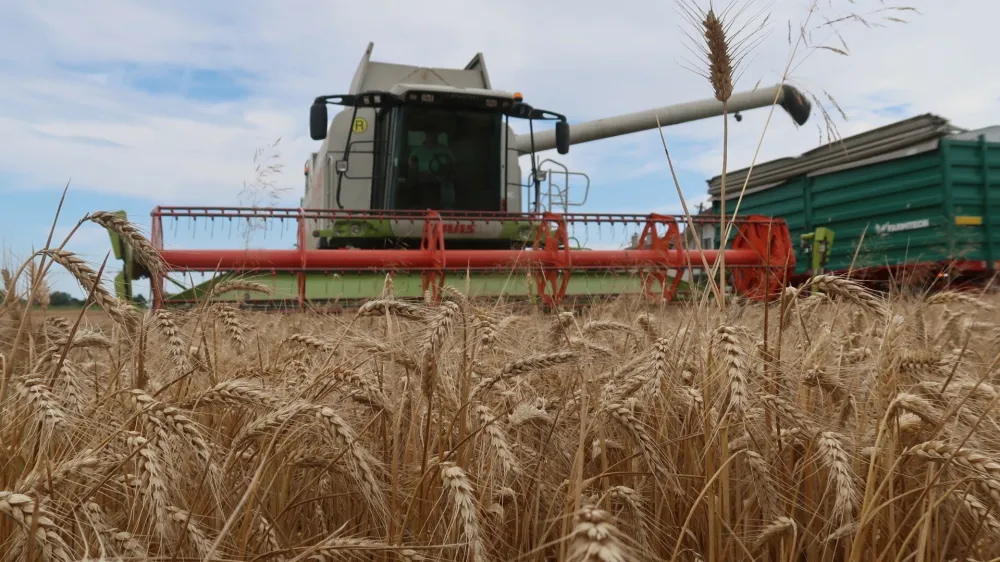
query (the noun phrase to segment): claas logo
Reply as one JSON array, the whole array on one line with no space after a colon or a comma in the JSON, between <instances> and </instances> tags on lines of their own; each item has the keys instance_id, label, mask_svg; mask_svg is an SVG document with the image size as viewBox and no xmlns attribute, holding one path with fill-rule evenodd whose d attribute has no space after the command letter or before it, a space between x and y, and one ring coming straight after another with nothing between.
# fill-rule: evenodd
<instances>
[{"instance_id":1,"label":"claas logo","mask_svg":"<svg viewBox=\"0 0 1000 562\"><path fill-rule=\"evenodd\" d=\"M463 224L459 223L443 223L443 232L446 234L474 234L476 230L474 223Z\"/></svg>"}]
</instances>

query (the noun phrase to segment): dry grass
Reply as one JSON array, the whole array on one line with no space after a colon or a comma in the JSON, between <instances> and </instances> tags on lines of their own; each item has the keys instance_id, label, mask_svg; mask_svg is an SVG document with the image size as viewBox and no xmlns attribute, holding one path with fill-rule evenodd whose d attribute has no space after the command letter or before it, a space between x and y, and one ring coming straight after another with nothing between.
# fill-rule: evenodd
<instances>
[{"instance_id":1,"label":"dry grass","mask_svg":"<svg viewBox=\"0 0 1000 562\"><path fill-rule=\"evenodd\" d=\"M199 560L817 560L986 560L1000 555L1000 469L996 377L1000 336L987 303L973 295L948 293L921 299L877 296L842 278L816 278L813 294L791 291L770 306L735 304L724 310L693 305L643 311L627 299L576 314L520 315L502 306L471 302L452 289L440 306L394 300L391 290L356 316L264 315L207 302L191 310L151 314L128 310L95 283L93 267L43 251L80 277L106 315L64 318L7 305L0 312L0 355L9 376L0 425L0 550L5 560L154 559ZM764 313L773 316L765 338Z\"/></svg>"}]
</instances>

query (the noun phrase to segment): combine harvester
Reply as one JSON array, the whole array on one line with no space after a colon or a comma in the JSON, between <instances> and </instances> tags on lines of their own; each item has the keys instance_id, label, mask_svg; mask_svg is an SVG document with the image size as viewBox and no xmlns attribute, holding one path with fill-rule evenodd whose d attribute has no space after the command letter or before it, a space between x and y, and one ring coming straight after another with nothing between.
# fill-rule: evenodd
<instances>
[{"instance_id":1,"label":"combine harvester","mask_svg":"<svg viewBox=\"0 0 1000 562\"><path fill-rule=\"evenodd\" d=\"M527 105L521 95L493 89L481 53L462 69L418 67L370 61L373 44L369 44L346 95L316 97L310 112L310 136L323 144L305 164L306 188L300 208L158 207L152 211L152 237L170 272L210 272L218 276L205 283L168 295L163 278L151 279L154 308L196 302L218 279L236 275L272 286L273 294L232 294L216 297L253 306L338 306L379 296L386 273L392 273L397 297L438 297L445 283L468 291L471 297L537 298L550 308L567 301L634 293L671 301L690 277L686 272L714 265L722 253L736 293L757 300L777 293L795 264L789 232L782 220L755 215L737 218L727 249L697 251L686 233L689 224L683 216L571 212L570 178L583 179L585 202L590 180L552 160L537 161L536 153L553 149L566 155L571 145L638 132L666 126L722 115L722 104L713 98L570 125L563 115ZM292 221L298 238L294 249L175 249L164 245L164 221L178 219L221 221ZM801 126L809 117L810 103L795 89L785 85L734 93L728 105L731 113L779 105ZM635 228L631 242L611 249L587 249L574 242L580 229L619 225ZM118 294L130 297L132 280L150 276L112 234L115 255L126 263L117 281ZM530 156L531 168L527 185L523 185L519 157ZM719 216L693 218L696 227L719 223ZM525 121L529 132L515 135L509 120ZM327 105L344 107L329 121ZM554 121L554 129L538 130L545 121Z\"/></svg>"}]
</instances>

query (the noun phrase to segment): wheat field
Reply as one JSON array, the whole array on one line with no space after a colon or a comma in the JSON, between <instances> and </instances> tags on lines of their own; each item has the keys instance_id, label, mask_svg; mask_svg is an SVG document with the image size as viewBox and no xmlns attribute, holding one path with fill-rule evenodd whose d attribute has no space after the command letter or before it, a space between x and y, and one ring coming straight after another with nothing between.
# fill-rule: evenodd
<instances>
[{"instance_id":1,"label":"wheat field","mask_svg":"<svg viewBox=\"0 0 1000 562\"><path fill-rule=\"evenodd\" d=\"M990 560L1000 556L1000 441L994 381L1000 350L992 298L948 291L922 296L874 295L847 279L823 275L771 303L653 305L629 298L559 315L470 299L451 287L440 304L395 299L389 277L382 295L350 315L253 313L209 299L189 310L151 312L132 308L107 291L94 268L64 249L39 253L76 276L102 315L54 316L25 307L25 302L46 303L45 271L33 265L4 273L7 296L0 311L0 354L4 375L0 413L0 549L4 560L366 560L559 561L704 560L831 561ZM252 283L230 282L216 290L258 290Z\"/></svg>"},{"instance_id":2,"label":"wheat field","mask_svg":"<svg viewBox=\"0 0 1000 562\"><path fill-rule=\"evenodd\" d=\"M712 273L715 300L663 306L627 298L578 311L555 314L469 298L451 287L440 304L395 299L389 277L380 296L349 315L252 313L209 298L192 309L154 312L133 307L112 295L102 268L49 241L24 264L3 270L0 341L0 560L257 561L325 560L502 562L601 561L907 562L989 560L1000 558L1000 418L995 411L1000 339L993 298L958 292L876 295L845 278L821 276L767 304L726 301L724 258ZM743 12L739 2L719 13L679 0L704 75L724 109L721 224L725 224L729 98L760 27L731 21ZM48 315L47 273L52 266L69 271L86 293L91 312ZM156 251L132 224L108 212L81 218L118 233L148 270L161 271ZM846 55L845 49L810 42L811 31L860 16L810 21L820 2L812 0L790 52L782 82L808 53L823 49ZM216 294L267 289L238 281L215 287ZM811 94L829 137L835 127L819 99ZM680 183L673 176L678 198L691 225Z\"/></svg>"}]
</instances>

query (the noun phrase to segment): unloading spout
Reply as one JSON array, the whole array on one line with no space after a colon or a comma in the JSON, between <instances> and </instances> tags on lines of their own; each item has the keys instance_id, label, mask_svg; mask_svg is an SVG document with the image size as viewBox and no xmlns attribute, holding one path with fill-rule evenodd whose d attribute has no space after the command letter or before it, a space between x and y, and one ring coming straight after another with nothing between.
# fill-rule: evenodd
<instances>
[{"instance_id":1,"label":"unloading spout","mask_svg":"<svg viewBox=\"0 0 1000 562\"><path fill-rule=\"evenodd\" d=\"M573 145L657 128L657 117L661 126L674 125L722 115L724 104L713 98L678 104L570 125L570 144ZM732 113L770 106L774 104L780 105L793 119L797 124L802 125L808 120L812 105L801 92L789 85L777 85L772 87L733 93L728 103L728 112ZM534 150L538 152L555 148L556 144L555 132L551 130L534 133ZM529 153L532 147L530 134L516 135L514 145L520 153Z\"/></svg>"}]
</instances>

